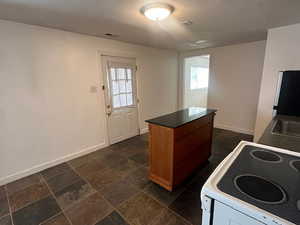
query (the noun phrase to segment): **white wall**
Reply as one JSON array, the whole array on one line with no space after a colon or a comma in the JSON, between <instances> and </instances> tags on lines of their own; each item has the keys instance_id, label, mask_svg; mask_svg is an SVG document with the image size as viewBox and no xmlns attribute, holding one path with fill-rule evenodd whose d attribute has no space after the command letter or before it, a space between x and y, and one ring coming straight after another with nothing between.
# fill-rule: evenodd
<instances>
[{"instance_id":1,"label":"white wall","mask_svg":"<svg viewBox=\"0 0 300 225\"><path fill-rule=\"evenodd\" d=\"M143 120L165 113L175 111L177 107L177 81L178 55L175 51L161 50L73 33L4 21L0 21L0 142L0 185L71 158L105 146L107 144L106 137L106 123L103 92L99 89L97 93L90 93L90 86L99 86L103 83L101 70L99 69L100 61L98 51L108 52L137 57L138 67L137 77L138 81L138 93L140 100L140 127L145 131L146 125Z\"/></svg>"},{"instance_id":2,"label":"white wall","mask_svg":"<svg viewBox=\"0 0 300 225\"><path fill-rule=\"evenodd\" d=\"M191 67L194 66L199 66L204 68L208 68L209 66L209 59L208 57L204 57L198 56L200 57L195 57L185 58L184 71L184 79L183 77L185 89L184 90L184 108L191 107L202 107L206 108L207 106L207 96L208 88L203 88L191 90L190 85L191 71Z\"/></svg>"},{"instance_id":3,"label":"white wall","mask_svg":"<svg viewBox=\"0 0 300 225\"><path fill-rule=\"evenodd\" d=\"M274 102L279 71L290 70L300 70L300 49L299 45L300 37L300 24L293 25L277 28L272 29L268 31L268 34L266 50L265 61L263 70L263 74L260 91L259 101L255 131L255 141L257 141L261 136L264 130L272 118L272 110Z\"/></svg>"},{"instance_id":4,"label":"white wall","mask_svg":"<svg viewBox=\"0 0 300 225\"><path fill-rule=\"evenodd\" d=\"M180 53L180 62L182 63L184 57L197 55L210 54L210 76L208 92L208 107L217 109L218 111L216 116L215 125L217 127L245 133L253 133L255 124L260 85L263 67L265 47L265 41L254 42L215 48L205 49ZM180 70L182 73L182 64ZM182 83L182 79L178 82ZM179 99L180 103L183 99ZM179 92L183 91L179 89Z\"/></svg>"}]
</instances>

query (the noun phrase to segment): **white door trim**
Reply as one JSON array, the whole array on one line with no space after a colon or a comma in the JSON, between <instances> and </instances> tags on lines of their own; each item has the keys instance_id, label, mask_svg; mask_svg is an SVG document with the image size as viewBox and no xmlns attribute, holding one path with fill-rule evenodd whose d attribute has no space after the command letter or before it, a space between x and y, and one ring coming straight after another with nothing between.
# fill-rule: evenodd
<instances>
[{"instance_id":1,"label":"white door trim","mask_svg":"<svg viewBox=\"0 0 300 225\"><path fill-rule=\"evenodd\" d=\"M100 97L102 98L102 103L106 104L106 99L105 92L106 91L102 90L102 86L105 85L105 77L103 69L103 66L101 58L102 56L119 57L135 59L137 67L138 69L139 67L139 60L135 53L128 52L110 51L98 50L97 53L98 70L99 74L100 82L99 80L99 85L102 93ZM141 117L140 112L141 114L140 106L139 85L139 78L138 73L139 75L139 70L137 70L136 72L135 70L136 87L137 105L136 104L137 111L137 115L139 134L141 134L141 128L140 119ZM109 133L108 128L109 130L108 121L109 123L108 118L106 111L106 106L105 104L103 107L103 115L105 119L105 130L106 128L105 137L105 143L107 146L111 145L110 141L109 140Z\"/></svg>"}]
</instances>

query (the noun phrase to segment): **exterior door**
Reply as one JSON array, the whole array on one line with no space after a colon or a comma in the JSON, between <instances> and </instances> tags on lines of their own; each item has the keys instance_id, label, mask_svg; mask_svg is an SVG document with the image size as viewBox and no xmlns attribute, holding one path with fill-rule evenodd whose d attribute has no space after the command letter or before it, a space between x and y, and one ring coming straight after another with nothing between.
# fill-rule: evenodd
<instances>
[{"instance_id":1,"label":"exterior door","mask_svg":"<svg viewBox=\"0 0 300 225\"><path fill-rule=\"evenodd\" d=\"M137 102L136 73L136 64L135 59L129 58L105 56L102 56L102 59L105 83L104 88L105 92L106 108L106 113L107 115L109 140L110 144L113 144L137 135L139 134L138 117Z\"/></svg>"}]
</instances>

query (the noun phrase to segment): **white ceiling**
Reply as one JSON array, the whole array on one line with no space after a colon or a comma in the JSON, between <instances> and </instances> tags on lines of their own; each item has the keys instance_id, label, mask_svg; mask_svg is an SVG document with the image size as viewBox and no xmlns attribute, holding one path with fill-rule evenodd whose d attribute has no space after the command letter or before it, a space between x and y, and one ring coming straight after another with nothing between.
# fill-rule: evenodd
<instances>
[{"instance_id":1,"label":"white ceiling","mask_svg":"<svg viewBox=\"0 0 300 225\"><path fill-rule=\"evenodd\" d=\"M151 21L145 18L139 11L141 7L148 3L157 2L154 0L112 0L0 0L0 19L5 19L30 24L38 25L102 37L105 37L104 33L112 33L120 36L113 39L160 48L168 48L180 50L219 46L236 43L260 40L266 39L267 29L275 27L297 23L300 23L300 0L162 0L158 2L166 2L176 7L174 13L166 20L159 22ZM192 43L198 40L209 40L197 46L192 46L188 43ZM182 24L182 20L192 20L194 24L187 26Z\"/></svg>"}]
</instances>

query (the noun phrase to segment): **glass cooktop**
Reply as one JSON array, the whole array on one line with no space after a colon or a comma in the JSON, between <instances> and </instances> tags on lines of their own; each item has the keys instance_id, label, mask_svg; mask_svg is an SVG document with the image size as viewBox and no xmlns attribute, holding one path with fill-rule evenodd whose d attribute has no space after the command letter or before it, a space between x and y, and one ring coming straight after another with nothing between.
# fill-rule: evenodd
<instances>
[{"instance_id":1,"label":"glass cooktop","mask_svg":"<svg viewBox=\"0 0 300 225\"><path fill-rule=\"evenodd\" d=\"M276 152L253 146L247 145L240 153L217 185L220 190L228 194L282 218L296 224L300 224L300 158L286 154Z\"/></svg>"}]
</instances>

